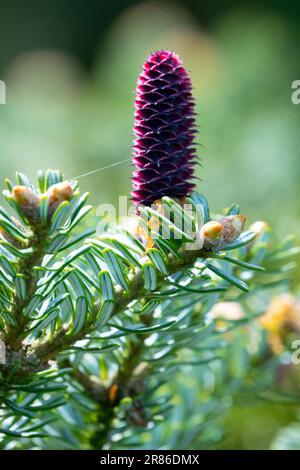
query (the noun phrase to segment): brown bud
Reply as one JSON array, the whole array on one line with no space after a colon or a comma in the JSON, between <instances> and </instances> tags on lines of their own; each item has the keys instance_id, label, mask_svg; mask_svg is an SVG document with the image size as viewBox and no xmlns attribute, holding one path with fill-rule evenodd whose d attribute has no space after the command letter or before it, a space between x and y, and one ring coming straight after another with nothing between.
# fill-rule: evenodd
<instances>
[{"instance_id":1,"label":"brown bud","mask_svg":"<svg viewBox=\"0 0 300 470\"><path fill-rule=\"evenodd\" d=\"M224 229L221 242L221 246L224 246L228 244L233 242L242 232L244 228L246 217L242 215L231 215L229 216L223 217L219 219L219 221L223 226Z\"/></svg>"},{"instance_id":2,"label":"brown bud","mask_svg":"<svg viewBox=\"0 0 300 470\"><path fill-rule=\"evenodd\" d=\"M203 247L207 249L213 249L218 247L222 238L224 228L222 224L216 221L210 221L203 226L200 232L201 237L202 235L203 241Z\"/></svg>"},{"instance_id":3,"label":"brown bud","mask_svg":"<svg viewBox=\"0 0 300 470\"><path fill-rule=\"evenodd\" d=\"M34 225L40 222L39 203L39 198L32 189L26 186L15 186L12 190L12 196L15 200L18 206L22 213L30 223Z\"/></svg>"},{"instance_id":4,"label":"brown bud","mask_svg":"<svg viewBox=\"0 0 300 470\"><path fill-rule=\"evenodd\" d=\"M62 182L51 186L48 190L47 192L48 198L49 216L52 217L52 216L59 205L64 201L68 201L72 198L73 194L73 190L71 185L67 182Z\"/></svg>"},{"instance_id":5,"label":"brown bud","mask_svg":"<svg viewBox=\"0 0 300 470\"><path fill-rule=\"evenodd\" d=\"M215 250L219 249L232 242L240 235L243 230L246 218L241 215L232 215L230 216L222 217L217 220L211 221L205 224L202 228L200 232L200 236L203 240L203 247L206 249Z\"/></svg>"}]
</instances>

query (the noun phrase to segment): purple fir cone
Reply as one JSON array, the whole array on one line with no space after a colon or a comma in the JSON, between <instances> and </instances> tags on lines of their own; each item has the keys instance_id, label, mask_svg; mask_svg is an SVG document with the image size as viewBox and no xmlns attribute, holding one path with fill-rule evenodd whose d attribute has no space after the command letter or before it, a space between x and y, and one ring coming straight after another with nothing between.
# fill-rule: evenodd
<instances>
[{"instance_id":1,"label":"purple fir cone","mask_svg":"<svg viewBox=\"0 0 300 470\"><path fill-rule=\"evenodd\" d=\"M171 51L157 51L150 56L143 67L143 72L139 75L136 93L134 134L135 135L133 161L135 166L133 177L133 184L132 199L135 204L148 206L164 196L179 198L186 196L194 189L194 166L196 158L196 150L193 146L196 132L194 102L191 91L192 87L190 79L178 56Z\"/></svg>"}]
</instances>

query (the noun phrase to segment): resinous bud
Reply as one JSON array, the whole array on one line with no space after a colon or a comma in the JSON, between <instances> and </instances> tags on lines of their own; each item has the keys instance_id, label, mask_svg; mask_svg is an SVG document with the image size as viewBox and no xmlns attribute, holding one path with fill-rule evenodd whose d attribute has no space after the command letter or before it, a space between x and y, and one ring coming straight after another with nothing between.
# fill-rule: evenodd
<instances>
[{"instance_id":1,"label":"resinous bud","mask_svg":"<svg viewBox=\"0 0 300 470\"><path fill-rule=\"evenodd\" d=\"M223 225L223 230L221 242L221 246L224 246L228 244L233 242L242 232L244 228L246 217L242 215L232 215L226 216L217 220Z\"/></svg>"},{"instance_id":2,"label":"resinous bud","mask_svg":"<svg viewBox=\"0 0 300 470\"><path fill-rule=\"evenodd\" d=\"M15 186L12 190L12 196L15 200L19 208L22 213L26 218L30 224L35 224L39 223L40 219L39 208L39 198L33 190L29 187L19 185L21 186Z\"/></svg>"},{"instance_id":3,"label":"resinous bud","mask_svg":"<svg viewBox=\"0 0 300 470\"><path fill-rule=\"evenodd\" d=\"M63 182L50 186L50 187L47 192L48 198L48 213L50 217L52 216L57 208L61 203L65 201L69 201L72 198L73 194L73 190L71 184L68 182Z\"/></svg>"},{"instance_id":4,"label":"resinous bud","mask_svg":"<svg viewBox=\"0 0 300 470\"><path fill-rule=\"evenodd\" d=\"M222 239L224 228L222 224L220 222L216 221L210 221L203 226L200 232L201 236L203 239L203 247L206 249L214 249L218 247L219 246Z\"/></svg>"}]
</instances>

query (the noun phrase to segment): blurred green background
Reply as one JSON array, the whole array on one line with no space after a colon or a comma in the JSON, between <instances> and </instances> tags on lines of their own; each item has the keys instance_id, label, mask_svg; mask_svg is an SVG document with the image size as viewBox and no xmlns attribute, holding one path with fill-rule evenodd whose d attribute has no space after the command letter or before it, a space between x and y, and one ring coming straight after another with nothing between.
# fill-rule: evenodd
<instances>
[{"instance_id":1,"label":"blurred green background","mask_svg":"<svg viewBox=\"0 0 300 470\"><path fill-rule=\"evenodd\" d=\"M300 42L300 5L292 2L264 1L258 3L221 0L212 3L198 0L166 1L93 0L87 1L29 0L25 3L1 0L0 57L0 79L6 81L7 105L0 105L1 178L12 177L17 169L33 177L39 168L61 167L66 177L76 176L131 157L134 89L142 64L152 50L164 48L172 49L180 55L192 78L199 116L199 154L203 161L203 168L198 168L199 190L205 193L212 207L217 211L233 202L238 202L249 223L256 219L263 219L272 224L279 237L293 231L299 238L300 204L299 190L300 168L300 106L291 103L292 82L300 78L299 46ZM277 410L273 407L260 408L258 426L252 409L234 409L228 420L227 447L267 447L278 429L294 418L290 411ZM81 179L81 189L90 191L92 204L117 203L119 195L130 194L130 163L125 163ZM270 423L269 428L260 424L265 421Z\"/></svg>"}]
</instances>

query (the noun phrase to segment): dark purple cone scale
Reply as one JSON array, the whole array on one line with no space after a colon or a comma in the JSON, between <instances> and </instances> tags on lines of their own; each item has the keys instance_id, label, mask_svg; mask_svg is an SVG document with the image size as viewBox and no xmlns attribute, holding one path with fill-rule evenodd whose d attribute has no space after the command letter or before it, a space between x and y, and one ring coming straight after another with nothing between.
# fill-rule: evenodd
<instances>
[{"instance_id":1,"label":"dark purple cone scale","mask_svg":"<svg viewBox=\"0 0 300 470\"><path fill-rule=\"evenodd\" d=\"M136 91L134 132L135 136L133 158L134 166L132 199L136 205L150 205L156 200L166 196L179 198L188 195L194 188L193 178L196 155L196 150L193 146L196 131L194 107L194 102L191 91L191 81L178 56L170 51L158 51L151 55L143 66L143 70L139 77Z\"/></svg>"}]
</instances>

